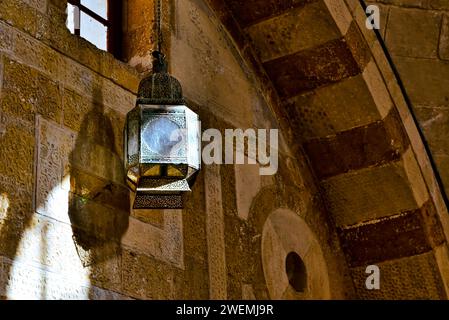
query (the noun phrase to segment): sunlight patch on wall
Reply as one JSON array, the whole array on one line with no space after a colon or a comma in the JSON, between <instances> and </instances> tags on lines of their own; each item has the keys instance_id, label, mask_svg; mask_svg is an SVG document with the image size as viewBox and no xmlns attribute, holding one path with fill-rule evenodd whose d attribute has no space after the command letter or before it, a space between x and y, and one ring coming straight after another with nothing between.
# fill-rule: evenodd
<instances>
[{"instance_id":1,"label":"sunlight patch on wall","mask_svg":"<svg viewBox=\"0 0 449 320\"><path fill-rule=\"evenodd\" d=\"M90 291L89 268L83 267L77 254L76 248L72 238L72 230L69 224L58 222L53 219L39 215L34 215L28 227L22 236L14 261L3 259L3 264L11 267L7 288L7 299L88 299ZM56 186L50 193L46 205L54 210L58 210L62 214L68 215L68 190L60 186ZM69 183L71 177L67 176L63 179L63 185Z\"/></svg>"},{"instance_id":2,"label":"sunlight patch on wall","mask_svg":"<svg viewBox=\"0 0 449 320\"><path fill-rule=\"evenodd\" d=\"M36 125L39 130L36 138L38 147L36 151L37 162L35 200L35 213L30 219L26 229L21 236L14 261L3 257L0 263L4 275L9 269L9 275L4 277L3 281L7 281L6 293L7 299L88 299L92 291L89 275L91 270L83 267L77 252L73 238L73 234L68 213L69 207L70 178L69 171L69 154L73 147L76 136L73 132L37 116ZM1 207L3 209L5 201L0 199Z\"/></svg>"},{"instance_id":3,"label":"sunlight patch on wall","mask_svg":"<svg viewBox=\"0 0 449 320\"><path fill-rule=\"evenodd\" d=\"M0 219L5 219L6 217L9 206L9 201L8 197L6 193L2 193L1 195L0 193Z\"/></svg>"}]
</instances>

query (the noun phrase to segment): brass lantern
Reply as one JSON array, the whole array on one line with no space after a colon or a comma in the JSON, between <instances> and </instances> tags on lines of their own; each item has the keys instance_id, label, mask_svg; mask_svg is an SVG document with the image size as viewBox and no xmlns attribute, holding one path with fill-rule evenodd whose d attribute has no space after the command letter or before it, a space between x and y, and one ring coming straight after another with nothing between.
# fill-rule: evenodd
<instances>
[{"instance_id":1,"label":"brass lantern","mask_svg":"<svg viewBox=\"0 0 449 320\"><path fill-rule=\"evenodd\" d=\"M128 185L136 194L133 207L137 209L174 209L183 207L183 193L188 192L201 165L200 154L201 141L200 134L200 124L198 115L186 106L179 81L167 73L167 65L162 53L154 51L153 55L155 59L152 74L141 81L138 92L136 107L127 114L124 136L126 180Z\"/></svg>"}]
</instances>

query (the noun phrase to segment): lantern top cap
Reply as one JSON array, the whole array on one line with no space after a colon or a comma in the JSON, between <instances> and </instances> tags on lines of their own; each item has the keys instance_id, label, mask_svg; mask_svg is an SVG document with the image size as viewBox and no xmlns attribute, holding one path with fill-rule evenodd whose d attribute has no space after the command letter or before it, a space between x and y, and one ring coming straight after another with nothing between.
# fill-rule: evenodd
<instances>
[{"instance_id":1,"label":"lantern top cap","mask_svg":"<svg viewBox=\"0 0 449 320\"><path fill-rule=\"evenodd\" d=\"M138 91L137 104L150 104L173 105L185 104L183 97L181 84L177 79L168 74L167 69L167 63L164 54L158 51L154 51L152 55L154 56L153 67L153 73L141 80Z\"/></svg>"}]
</instances>

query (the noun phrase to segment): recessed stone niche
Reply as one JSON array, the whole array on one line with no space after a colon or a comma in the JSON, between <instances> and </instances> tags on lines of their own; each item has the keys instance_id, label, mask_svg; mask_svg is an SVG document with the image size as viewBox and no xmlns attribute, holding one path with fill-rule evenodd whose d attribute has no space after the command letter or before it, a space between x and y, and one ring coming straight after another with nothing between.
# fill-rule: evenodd
<instances>
[{"instance_id":1,"label":"recessed stone niche","mask_svg":"<svg viewBox=\"0 0 449 320\"><path fill-rule=\"evenodd\" d=\"M261 189L261 185L260 166L257 164L247 164L249 158L245 157L245 164L237 165L234 166L235 170L235 175L237 207L238 216L245 221L248 217L251 205L253 200Z\"/></svg>"},{"instance_id":2,"label":"recessed stone niche","mask_svg":"<svg viewBox=\"0 0 449 320\"><path fill-rule=\"evenodd\" d=\"M271 299L289 299L293 300L308 299L330 299L330 289L327 265L320 246L314 234L303 219L297 214L287 209L278 209L270 214L264 225L262 236L262 258L264 274L269 294Z\"/></svg>"}]
</instances>

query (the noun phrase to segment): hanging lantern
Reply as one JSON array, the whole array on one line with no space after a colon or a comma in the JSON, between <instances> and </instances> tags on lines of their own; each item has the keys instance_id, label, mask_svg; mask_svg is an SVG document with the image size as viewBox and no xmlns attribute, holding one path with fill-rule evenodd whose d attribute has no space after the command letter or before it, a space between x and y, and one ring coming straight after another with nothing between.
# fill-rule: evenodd
<instances>
[{"instance_id":1,"label":"hanging lantern","mask_svg":"<svg viewBox=\"0 0 449 320\"><path fill-rule=\"evenodd\" d=\"M138 92L136 107L128 113L126 121L124 138L126 179L129 186L136 194L133 207L137 209L146 209L183 208L182 195L190 190L190 185L200 168L200 150L201 142L199 117L185 105L180 82L167 73L167 65L162 53L157 51L153 53L155 60L152 74L141 81Z\"/></svg>"}]
</instances>

